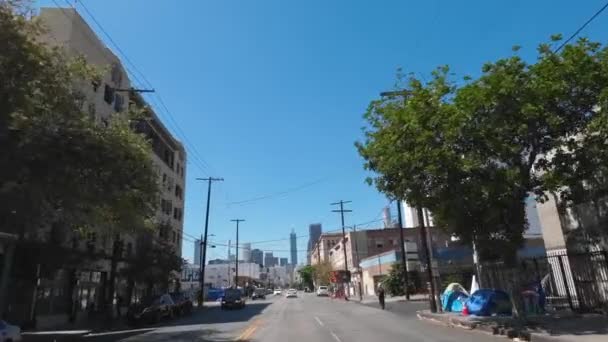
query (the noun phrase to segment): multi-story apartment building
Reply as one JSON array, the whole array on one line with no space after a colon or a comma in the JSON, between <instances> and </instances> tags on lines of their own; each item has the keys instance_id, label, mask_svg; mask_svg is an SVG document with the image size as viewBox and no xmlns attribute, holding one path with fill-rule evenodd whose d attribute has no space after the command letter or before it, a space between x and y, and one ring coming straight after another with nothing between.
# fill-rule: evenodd
<instances>
[{"instance_id":1,"label":"multi-story apartment building","mask_svg":"<svg viewBox=\"0 0 608 342\"><path fill-rule=\"evenodd\" d=\"M333 247L342 240L342 233L324 233L320 235L317 241L313 243L310 253L310 264L313 265L329 261L329 253L332 247Z\"/></svg>"},{"instance_id":2,"label":"multi-story apartment building","mask_svg":"<svg viewBox=\"0 0 608 342\"><path fill-rule=\"evenodd\" d=\"M82 251L93 257L84 259L76 269L62 269L52 274L42 274L37 287L20 286L14 299L20 305L10 305L16 310L10 313L12 320L16 322L32 321L34 311L39 329L67 323L68 312L75 312L77 321L80 316L86 316L87 309L103 307L104 303L112 302L114 293L110 293L110 277L116 238L99 229L93 229L83 238L69 231L65 238L65 244L77 252ZM41 8L38 19L48 28L38 39L45 44L62 48L68 56L82 56L91 65L99 67L103 72L100 79L90 83L80 82L75 84L83 96L81 103L82 109L101 126L108 125L114 117L124 115L131 105L148 108L143 98L133 91L131 82L119 58L107 48L76 10L63 8ZM185 187L186 154L182 145L171 134L152 110L147 109L149 119L140 123L136 128L141 133L145 134L152 143L152 158L157 171L161 188L157 221L163 227L151 241L165 240L176 255L181 256L181 243ZM116 264L116 275L125 267L137 251L137 244L142 241L140 235L122 234L119 239L123 247ZM117 277L115 286L116 294L124 298L129 287L125 279ZM54 293L58 296L40 296L32 302L37 293ZM65 303L75 303L76 308L71 308ZM36 310L30 310L35 304Z\"/></svg>"}]
</instances>

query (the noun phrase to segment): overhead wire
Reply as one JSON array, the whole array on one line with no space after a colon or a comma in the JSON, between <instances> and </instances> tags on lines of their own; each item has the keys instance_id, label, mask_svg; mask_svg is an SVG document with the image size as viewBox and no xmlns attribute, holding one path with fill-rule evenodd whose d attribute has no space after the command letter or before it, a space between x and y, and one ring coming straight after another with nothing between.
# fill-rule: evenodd
<instances>
[{"instance_id":1,"label":"overhead wire","mask_svg":"<svg viewBox=\"0 0 608 342\"><path fill-rule=\"evenodd\" d=\"M154 88L151 84L145 77L145 76L128 57L120 47L107 32L87 7L81 2L74 1L79 4L110 42L128 65L123 65L124 69L132 77L133 83L143 88L146 83L148 88ZM187 162L199 168L204 174L208 174L210 168L204 166L209 164L198 159L202 159L194 146L183 132L164 103L160 106L149 98L148 101L152 102L158 109L164 108L168 115L166 115L174 124L174 128L178 136L184 140L185 147L193 159L187 158ZM114 62L108 59L105 52L87 35L81 32L81 35L86 39L101 52L101 56L110 63ZM66 18L70 19L64 8L59 5L56 0L51 0L61 11ZM73 9L78 12L75 6L67 0L63 1ZM158 98L162 100L157 92L155 92ZM138 72L141 76L141 79L137 74Z\"/></svg>"},{"instance_id":2,"label":"overhead wire","mask_svg":"<svg viewBox=\"0 0 608 342\"><path fill-rule=\"evenodd\" d=\"M581 32L587 26L594 20L605 10L608 8L608 2L605 3L605 4L582 25L567 39L557 48L552 52L557 53Z\"/></svg>"}]
</instances>

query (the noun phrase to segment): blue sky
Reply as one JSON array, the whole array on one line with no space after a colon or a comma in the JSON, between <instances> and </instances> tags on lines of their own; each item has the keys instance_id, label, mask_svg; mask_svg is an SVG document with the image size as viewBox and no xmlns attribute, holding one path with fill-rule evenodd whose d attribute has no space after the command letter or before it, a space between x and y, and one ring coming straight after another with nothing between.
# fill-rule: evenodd
<instances>
[{"instance_id":1,"label":"blue sky","mask_svg":"<svg viewBox=\"0 0 608 342\"><path fill-rule=\"evenodd\" d=\"M309 223L321 222L325 230L336 229L341 222L328 203L343 199L352 201L346 220L347 225L375 220L388 200L364 182L366 175L353 143L361 137L362 115L370 101L378 97L378 92L394 88L396 69L425 76L438 65L449 64L456 76L477 75L482 63L508 55L515 44L524 47L519 53L527 58L534 58L536 45L555 33L569 35L603 5L604 0L588 0L575 3L569 0L451 1L442 0L402 1L309 0L305 1L267 0L252 1L220 0L189 0L171 1L149 0L84 0L85 5L158 92L168 107L183 134L208 166L193 161L187 167L185 233L198 236L203 229L206 185L195 181L196 177L216 176L225 178L225 182L213 186L209 232L216 235L212 240L224 243L234 238L233 218L242 218L241 242L288 238L291 229L306 236ZM602 15L581 34L594 39L604 39L608 28L608 16ZM285 241L253 245L261 249L278 251L274 255L288 256L289 243ZM285 191L300 188L287 194L241 205L227 204ZM211 258L226 256L226 248L219 245L209 253ZM176 133L175 125L163 110L156 110L170 129ZM185 240L183 257L192 258L193 244ZM99 32L80 5L76 4L84 18ZM307 238L299 238L298 248L305 251ZM53 1L39 0L39 5L55 7ZM61 6L67 6L65 0L55 0ZM305 253L299 252L299 261L305 260Z\"/></svg>"}]
</instances>

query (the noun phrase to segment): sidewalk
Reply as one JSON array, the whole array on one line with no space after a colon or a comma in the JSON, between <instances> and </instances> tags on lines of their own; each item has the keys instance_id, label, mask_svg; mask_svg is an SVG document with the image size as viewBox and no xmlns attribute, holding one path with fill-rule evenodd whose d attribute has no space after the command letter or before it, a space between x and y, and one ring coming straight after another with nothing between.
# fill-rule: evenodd
<instances>
[{"instance_id":1,"label":"sidewalk","mask_svg":"<svg viewBox=\"0 0 608 342\"><path fill-rule=\"evenodd\" d=\"M363 297L361 301L358 296L353 296L349 297L350 301L358 302L365 305L372 304L378 304L378 296L373 296L368 295ZM405 296L399 296L391 297L389 296L385 298L385 303L403 302L407 302ZM410 301L414 302L423 301L427 301L429 297L425 294L415 294L410 296Z\"/></svg>"},{"instance_id":2,"label":"sidewalk","mask_svg":"<svg viewBox=\"0 0 608 342\"><path fill-rule=\"evenodd\" d=\"M471 330L476 330L497 335L504 335L510 338L529 341L580 342L593 342L608 341L608 317L596 314L581 315L569 313L551 314L529 317L523 324L510 317L487 317L465 316L455 313L432 313L427 310L418 311L418 318L431 321L453 327L458 327Z\"/></svg>"}]
</instances>

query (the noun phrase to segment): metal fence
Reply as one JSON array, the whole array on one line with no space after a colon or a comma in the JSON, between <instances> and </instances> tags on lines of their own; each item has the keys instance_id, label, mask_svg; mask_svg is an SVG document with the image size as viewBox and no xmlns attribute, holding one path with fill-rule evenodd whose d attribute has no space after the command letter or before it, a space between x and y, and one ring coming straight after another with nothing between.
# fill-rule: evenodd
<instances>
[{"instance_id":1,"label":"metal fence","mask_svg":"<svg viewBox=\"0 0 608 342\"><path fill-rule=\"evenodd\" d=\"M600 252L576 253L561 253L538 258L520 260L516 267L507 267L502 263L483 264L480 268L481 274L481 287L503 289L510 291L524 291L540 284L545 292L548 308L557 310L562 309L569 309L579 312L590 312L608 308L608 254L605 250Z\"/></svg>"}]
</instances>

